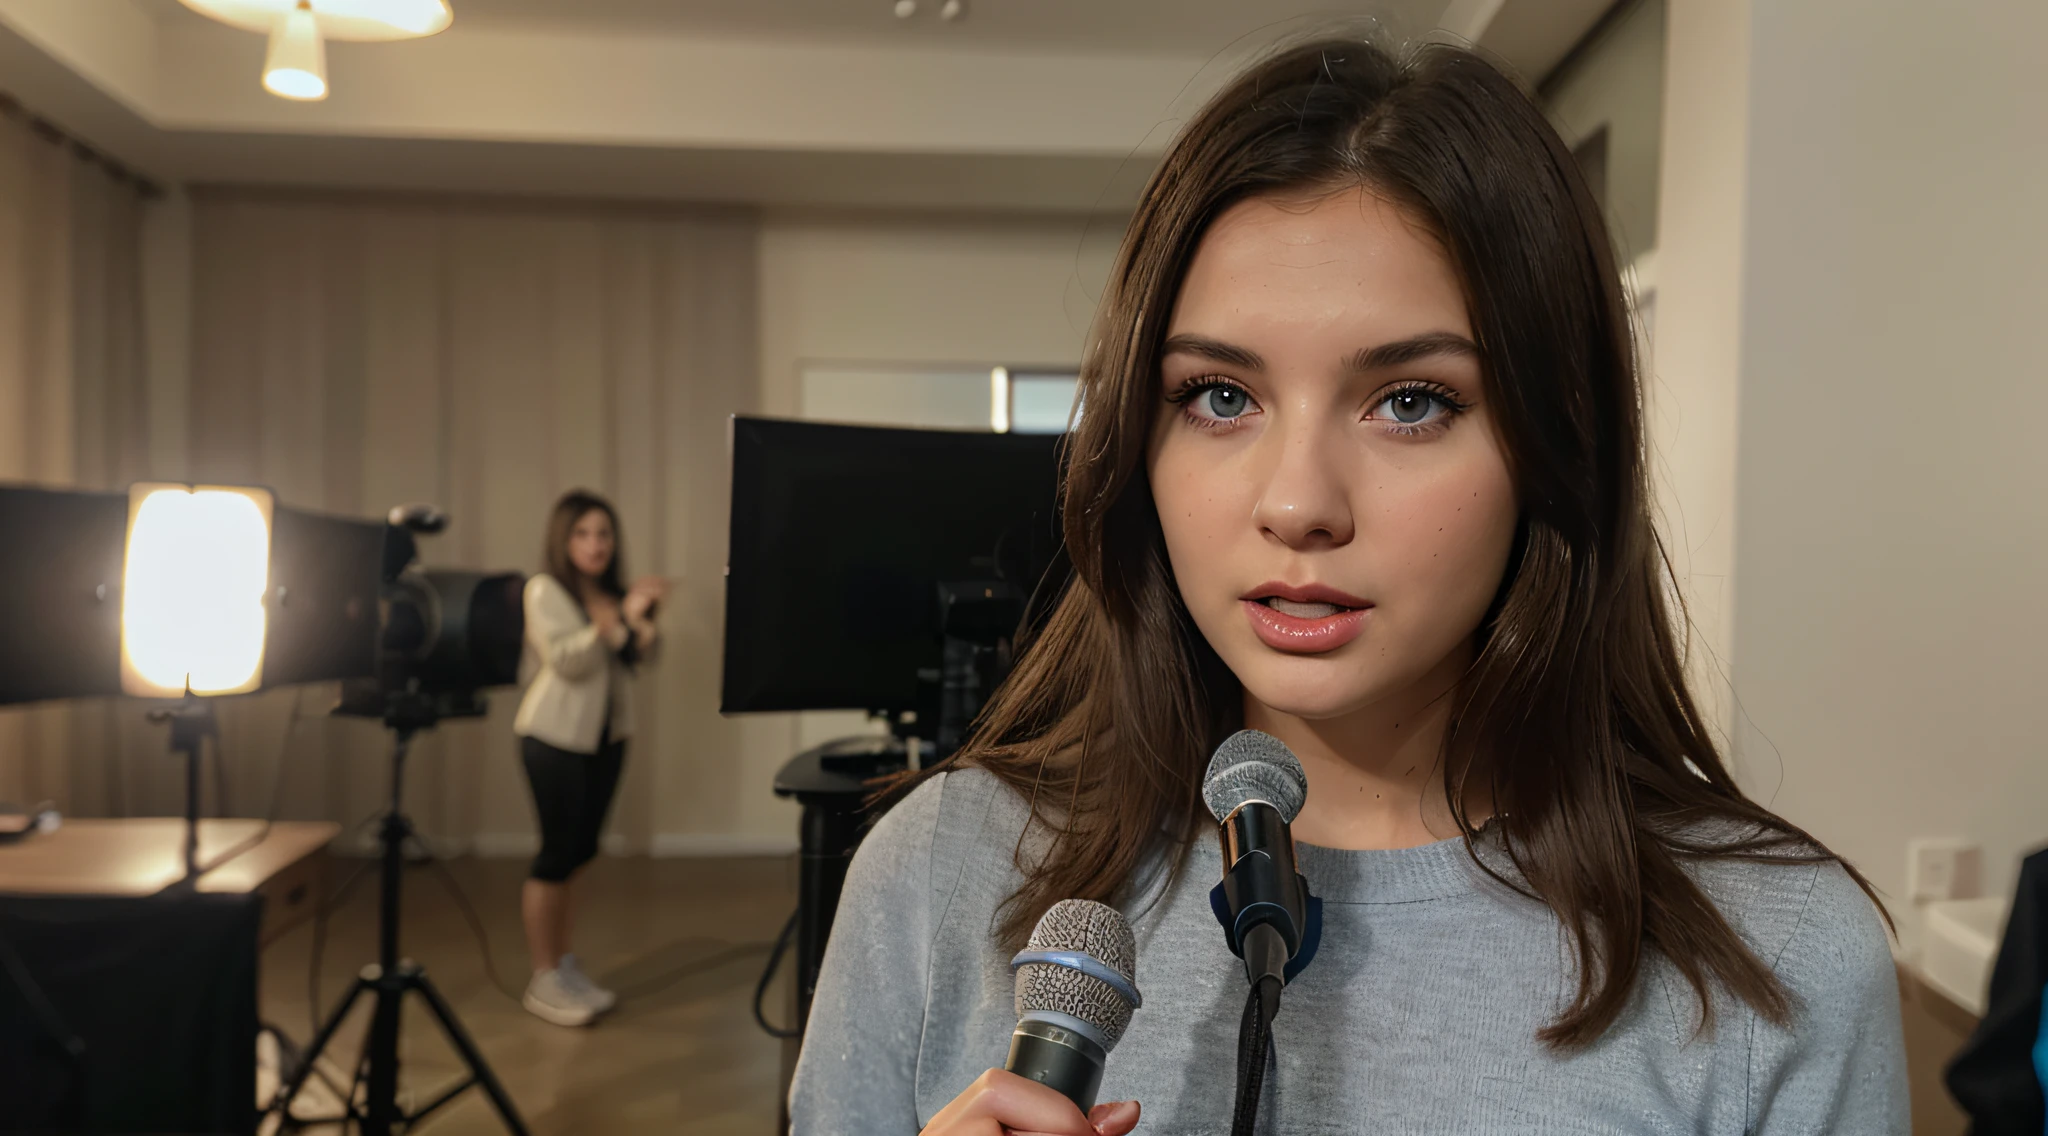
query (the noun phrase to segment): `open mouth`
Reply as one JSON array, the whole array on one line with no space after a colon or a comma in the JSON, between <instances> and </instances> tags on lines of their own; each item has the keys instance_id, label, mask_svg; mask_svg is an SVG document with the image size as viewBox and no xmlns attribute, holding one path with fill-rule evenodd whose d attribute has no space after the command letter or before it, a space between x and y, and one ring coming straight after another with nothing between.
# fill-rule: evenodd
<instances>
[{"instance_id":1,"label":"open mouth","mask_svg":"<svg viewBox=\"0 0 2048 1136\"><path fill-rule=\"evenodd\" d=\"M1293 585L1271 582L1246 593L1241 601L1256 635L1271 648L1291 654L1319 654L1339 648L1362 634L1368 614L1374 605L1369 601L1322 585Z\"/></svg>"},{"instance_id":2,"label":"open mouth","mask_svg":"<svg viewBox=\"0 0 2048 1136\"><path fill-rule=\"evenodd\" d=\"M1302 602L1275 596L1266 596L1256 601L1284 615L1303 620L1320 620L1349 611L1359 610L1357 608L1326 602Z\"/></svg>"}]
</instances>

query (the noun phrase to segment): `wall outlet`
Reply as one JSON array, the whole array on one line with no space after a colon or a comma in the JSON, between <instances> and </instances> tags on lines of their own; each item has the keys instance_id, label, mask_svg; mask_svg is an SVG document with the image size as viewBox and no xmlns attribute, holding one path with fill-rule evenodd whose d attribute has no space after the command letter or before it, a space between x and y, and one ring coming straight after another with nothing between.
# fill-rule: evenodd
<instances>
[{"instance_id":1,"label":"wall outlet","mask_svg":"<svg viewBox=\"0 0 2048 1136\"><path fill-rule=\"evenodd\" d=\"M1920 838L1908 842L1907 893L1911 902L1926 902L1977 898L1982 886L1982 847L1961 838Z\"/></svg>"}]
</instances>

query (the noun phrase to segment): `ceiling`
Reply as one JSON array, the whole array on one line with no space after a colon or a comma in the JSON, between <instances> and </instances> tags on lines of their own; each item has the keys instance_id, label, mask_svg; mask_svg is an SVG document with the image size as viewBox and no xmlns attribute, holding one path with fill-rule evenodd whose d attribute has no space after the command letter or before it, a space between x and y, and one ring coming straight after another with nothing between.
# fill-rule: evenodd
<instances>
[{"instance_id":1,"label":"ceiling","mask_svg":"<svg viewBox=\"0 0 2048 1136\"><path fill-rule=\"evenodd\" d=\"M951 23L940 18L941 0L917 0L917 15L905 20L893 16L894 0L453 0L458 23L477 28L554 28L606 34L722 37L908 45L977 50L1027 49L1200 56L1222 51L1241 37L1257 38L1325 21L1370 22L1364 12L1400 32L1433 27L1447 0L1376 0L1369 4L1331 0L963 0L966 15ZM169 8L182 9L176 0L156 0Z\"/></svg>"},{"instance_id":2,"label":"ceiling","mask_svg":"<svg viewBox=\"0 0 2048 1136\"><path fill-rule=\"evenodd\" d=\"M403 44L330 44L331 99L310 105L271 98L258 87L263 37L214 23L173 0L0 0L0 91L157 181L741 202L796 206L1084 211L1127 209L1180 121L1250 53L1275 40L1332 26L1406 40L1442 28L1477 42L1533 83L1596 23L1612 0L1377 0L1369 6L1316 0L969 0L965 19L943 23L930 0L908 21L891 15L892 0L454 0L456 24L442 35Z\"/></svg>"}]
</instances>

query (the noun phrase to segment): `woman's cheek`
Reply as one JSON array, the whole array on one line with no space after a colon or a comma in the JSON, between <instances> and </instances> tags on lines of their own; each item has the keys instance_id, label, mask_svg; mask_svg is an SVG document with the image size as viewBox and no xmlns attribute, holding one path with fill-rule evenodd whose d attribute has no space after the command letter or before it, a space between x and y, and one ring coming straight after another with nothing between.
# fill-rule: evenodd
<instances>
[{"instance_id":1,"label":"woman's cheek","mask_svg":"<svg viewBox=\"0 0 2048 1136\"><path fill-rule=\"evenodd\" d=\"M1232 529L1244 527L1251 507L1232 501L1234 480L1211 464L1183 460L1170 449L1155 461L1152 471L1154 502L1165 540L1168 559L1185 603L1200 622L1213 618L1216 598L1230 591L1231 550L1238 535ZM1230 594L1228 606L1235 607L1235 594Z\"/></svg>"},{"instance_id":2,"label":"woman's cheek","mask_svg":"<svg viewBox=\"0 0 2048 1136\"><path fill-rule=\"evenodd\" d=\"M1382 582L1409 600L1406 613L1415 630L1435 629L1429 638L1454 642L1474 631L1500 586L1512 544L1516 518L1512 492L1504 468L1495 476L1462 479L1408 501L1382 531L1405 553L1397 561L1400 579Z\"/></svg>"}]
</instances>

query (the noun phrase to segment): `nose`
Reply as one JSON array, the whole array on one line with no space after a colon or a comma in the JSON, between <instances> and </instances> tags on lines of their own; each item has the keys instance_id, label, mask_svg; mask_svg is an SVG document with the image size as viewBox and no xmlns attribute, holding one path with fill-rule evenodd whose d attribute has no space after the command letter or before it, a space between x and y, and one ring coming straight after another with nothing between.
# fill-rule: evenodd
<instances>
[{"instance_id":1,"label":"nose","mask_svg":"<svg viewBox=\"0 0 2048 1136\"><path fill-rule=\"evenodd\" d=\"M1253 519L1263 533L1289 547L1300 550L1347 545L1355 535L1354 515L1341 464L1341 446L1310 422L1302 422L1295 430L1268 430L1260 443L1274 447L1264 485L1254 506Z\"/></svg>"}]
</instances>

